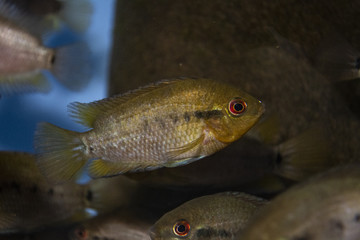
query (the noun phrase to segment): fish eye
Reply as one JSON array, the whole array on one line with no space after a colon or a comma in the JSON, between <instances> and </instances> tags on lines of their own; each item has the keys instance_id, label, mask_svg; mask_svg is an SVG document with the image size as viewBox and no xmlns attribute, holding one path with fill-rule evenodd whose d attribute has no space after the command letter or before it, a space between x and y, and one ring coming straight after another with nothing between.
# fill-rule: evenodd
<instances>
[{"instance_id":1,"label":"fish eye","mask_svg":"<svg viewBox=\"0 0 360 240\"><path fill-rule=\"evenodd\" d=\"M183 237L187 236L190 230L190 224L185 220L181 220L174 224L173 229L174 234L178 236Z\"/></svg>"},{"instance_id":2,"label":"fish eye","mask_svg":"<svg viewBox=\"0 0 360 240\"><path fill-rule=\"evenodd\" d=\"M88 233L86 229L82 226L76 229L75 230L75 237L76 235L77 239L82 239L80 240L87 239L88 235Z\"/></svg>"},{"instance_id":3,"label":"fish eye","mask_svg":"<svg viewBox=\"0 0 360 240\"><path fill-rule=\"evenodd\" d=\"M244 112L246 110L247 106L246 102L242 100L239 98L235 98L229 102L229 104L228 109L230 113L234 116L238 116Z\"/></svg>"}]
</instances>

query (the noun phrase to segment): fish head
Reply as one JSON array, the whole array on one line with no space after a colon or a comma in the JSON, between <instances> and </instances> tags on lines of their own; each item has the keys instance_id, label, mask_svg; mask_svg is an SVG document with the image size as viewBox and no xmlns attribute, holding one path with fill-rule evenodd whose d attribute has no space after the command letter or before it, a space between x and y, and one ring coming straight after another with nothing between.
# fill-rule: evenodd
<instances>
[{"instance_id":1,"label":"fish head","mask_svg":"<svg viewBox=\"0 0 360 240\"><path fill-rule=\"evenodd\" d=\"M224 143L230 143L237 140L249 130L260 118L265 111L265 107L263 103L257 99L246 93L240 90L229 89L228 94L223 94L217 97L219 103L213 107L222 113L221 117L207 119L206 122L208 128L217 140Z\"/></svg>"},{"instance_id":2,"label":"fish head","mask_svg":"<svg viewBox=\"0 0 360 240\"><path fill-rule=\"evenodd\" d=\"M192 226L192 221L184 218L179 219L175 220L170 220L169 218L173 218L175 217L170 217L165 214L162 218L157 221L151 228L149 234L151 239L154 240L168 240L191 239L196 239L195 230ZM169 219L170 221L167 220Z\"/></svg>"}]
</instances>

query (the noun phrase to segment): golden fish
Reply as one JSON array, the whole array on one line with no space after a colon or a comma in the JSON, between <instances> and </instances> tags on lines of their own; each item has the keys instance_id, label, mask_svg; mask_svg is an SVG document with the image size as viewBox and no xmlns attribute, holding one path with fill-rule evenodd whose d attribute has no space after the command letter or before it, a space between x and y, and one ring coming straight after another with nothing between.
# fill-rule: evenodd
<instances>
[{"instance_id":1,"label":"golden fish","mask_svg":"<svg viewBox=\"0 0 360 240\"><path fill-rule=\"evenodd\" d=\"M43 74L42 70L50 70L60 82L72 90L77 90L83 87L89 81L91 72L89 64L90 52L87 46L83 43L78 43L62 47L56 49L43 46L40 39L37 35L44 34L41 30L36 28L40 25L36 21L30 18L16 10L12 5L0 0L0 94L8 94L16 92L37 91L46 92L49 88L49 83Z\"/></svg>"},{"instance_id":2,"label":"golden fish","mask_svg":"<svg viewBox=\"0 0 360 240\"><path fill-rule=\"evenodd\" d=\"M35 147L38 153L38 164L45 174L51 179L59 181L75 178L81 168L91 159L88 165L89 175L95 178L115 175L128 172L152 170L161 167L174 167L189 163L214 153L238 139L256 123L264 111L262 103L248 94L232 86L206 79L179 79L171 81L164 81L121 95L86 104L82 103L74 103L69 106L69 112L82 123L92 129L83 133L69 131L47 123L42 123L38 125L35 138Z\"/></svg>"},{"instance_id":3,"label":"golden fish","mask_svg":"<svg viewBox=\"0 0 360 240\"><path fill-rule=\"evenodd\" d=\"M68 183L60 185L53 185L49 184L40 172L36 164L34 156L28 153L12 152L0 152L0 233L19 232L31 232L45 226L54 225L58 226L64 223L69 223L90 217L98 211L103 212L110 210L117 203L127 201L117 198L123 193L117 193L119 189L113 189L110 194L116 194L116 199L108 196L109 188L102 183L95 182L87 185L81 185L73 183ZM109 186L115 186L112 182ZM105 193L104 197L101 193Z\"/></svg>"},{"instance_id":4,"label":"golden fish","mask_svg":"<svg viewBox=\"0 0 360 240\"><path fill-rule=\"evenodd\" d=\"M152 240L189 239L193 240L200 239L233 239L235 235L245 227L248 221L267 201L248 194L233 192L225 192L196 198L185 203L161 217L154 225L151 230L150 235Z\"/></svg>"},{"instance_id":5,"label":"golden fish","mask_svg":"<svg viewBox=\"0 0 360 240\"><path fill-rule=\"evenodd\" d=\"M360 240L360 165L349 166L332 169L327 172L317 176L310 180L292 188L278 196L267 205L259 211L256 217L252 219L248 226L244 231L237 239L246 240L333 240Z\"/></svg>"}]
</instances>

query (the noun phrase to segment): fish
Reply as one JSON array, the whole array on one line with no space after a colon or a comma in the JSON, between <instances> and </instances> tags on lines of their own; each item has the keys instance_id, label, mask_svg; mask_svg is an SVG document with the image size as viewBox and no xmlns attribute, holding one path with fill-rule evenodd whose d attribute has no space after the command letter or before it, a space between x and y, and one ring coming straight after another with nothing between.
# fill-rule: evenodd
<instances>
[{"instance_id":1,"label":"fish","mask_svg":"<svg viewBox=\"0 0 360 240\"><path fill-rule=\"evenodd\" d=\"M67 130L48 123L39 123L34 138L35 147L38 158L37 163L44 174L50 181L59 182L75 179L84 165L91 178L110 177L128 172L147 171L162 167L175 167L192 162L212 154L225 147L238 139L256 123L264 112L264 104L250 95L235 87L207 79L181 78L172 80L164 80L130 92L90 103L82 103L76 102L69 105L69 111L71 116L91 130L81 133Z\"/></svg>"},{"instance_id":2,"label":"fish","mask_svg":"<svg viewBox=\"0 0 360 240\"><path fill-rule=\"evenodd\" d=\"M151 226L153 222L152 217L144 216L144 212L136 210L134 211L126 209L121 209L106 215L96 217L85 222L78 224L68 231L68 235L70 240L83 240L102 239L125 240L150 240L148 230Z\"/></svg>"},{"instance_id":3,"label":"fish","mask_svg":"<svg viewBox=\"0 0 360 240\"><path fill-rule=\"evenodd\" d=\"M2 0L0 3L0 95L7 95L16 93L40 91L41 92L48 92L50 88L50 84L44 74L44 71L50 71L58 81L71 90L77 91L86 86L90 79L92 73L91 68L91 53L89 48L86 43L81 41L54 48L47 47L42 43L38 21L20 12L11 4L9 4ZM47 34L43 31L42 34Z\"/></svg>"},{"instance_id":4,"label":"fish","mask_svg":"<svg viewBox=\"0 0 360 240\"><path fill-rule=\"evenodd\" d=\"M150 236L152 240L189 239L233 239L236 234L244 229L249 219L267 203L267 200L243 193L235 192L225 192L216 194L203 196L189 201L183 204L162 216L153 226L150 230Z\"/></svg>"},{"instance_id":5,"label":"fish","mask_svg":"<svg viewBox=\"0 0 360 240\"><path fill-rule=\"evenodd\" d=\"M92 217L94 215L109 211L122 204L126 205L128 200L123 200L119 197L126 193L125 186L121 189L116 189L121 185L115 185L115 182L105 184L101 181L82 185L71 182L60 185L55 185L49 184L39 170L36 164L36 159L33 154L22 152L17 152L1 151L0 157L0 233L28 233L40 230L45 227L54 226L60 226L64 224L68 224ZM111 189L112 198L107 194L110 186L115 187Z\"/></svg>"},{"instance_id":6,"label":"fish","mask_svg":"<svg viewBox=\"0 0 360 240\"><path fill-rule=\"evenodd\" d=\"M82 33L87 29L91 21L91 17L93 13L93 7L91 1L87 0L51 0L44 2L40 0L25 1L21 0L5 0L6 2L14 5L20 11L37 18L41 18L43 21L41 22L44 26L46 28L53 31L59 30L64 23L67 26L71 29L77 32Z\"/></svg>"},{"instance_id":7,"label":"fish","mask_svg":"<svg viewBox=\"0 0 360 240\"><path fill-rule=\"evenodd\" d=\"M357 164L350 164L343 166L338 166L320 174L287 190L273 199L268 205L263 207L249 223L245 230L235 239L241 240L293 240L297 239L308 240L353 240L360 239L360 166Z\"/></svg>"}]
</instances>

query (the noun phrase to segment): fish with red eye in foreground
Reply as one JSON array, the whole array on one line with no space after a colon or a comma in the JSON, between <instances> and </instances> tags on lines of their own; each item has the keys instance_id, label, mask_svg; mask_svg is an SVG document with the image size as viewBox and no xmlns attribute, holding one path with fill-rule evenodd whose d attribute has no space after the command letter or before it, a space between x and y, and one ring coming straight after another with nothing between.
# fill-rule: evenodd
<instances>
[{"instance_id":1,"label":"fish with red eye in foreground","mask_svg":"<svg viewBox=\"0 0 360 240\"><path fill-rule=\"evenodd\" d=\"M86 165L89 175L94 178L112 176L128 172L147 171L162 167L175 167L189 163L214 153L240 138L244 134L257 122L264 111L264 106L260 101L239 89L222 83L207 79L197 79L183 78L169 81L162 81L125 94L90 103L80 103L76 102L69 105L69 111L78 121L91 129L82 133L66 130L48 123L40 123L35 134L35 146L38 156L38 165L45 175L53 181L59 182L76 178L81 169Z\"/></svg>"},{"instance_id":2,"label":"fish with red eye in foreground","mask_svg":"<svg viewBox=\"0 0 360 240\"><path fill-rule=\"evenodd\" d=\"M6 2L2 0L0 2L0 94L10 94L36 91L43 92L47 92L50 88L49 83L43 72L45 70L51 71L55 78L65 86L72 90L78 90L84 87L90 79L91 75L91 53L86 43L80 42L56 48L50 48L45 46L42 42L41 37L46 34L46 30L41 29L40 19L32 18L16 9L15 5Z\"/></svg>"},{"instance_id":3,"label":"fish with red eye in foreground","mask_svg":"<svg viewBox=\"0 0 360 240\"><path fill-rule=\"evenodd\" d=\"M219 240L224 239L232 239L236 236L238 232L245 228L248 221L263 205L267 204L266 200L250 195L244 193L234 192L226 192L199 197L189 201L183 204L162 216L154 225L150 231L150 236L152 240L166 240L187 239L196 240L215 239Z\"/></svg>"}]
</instances>

